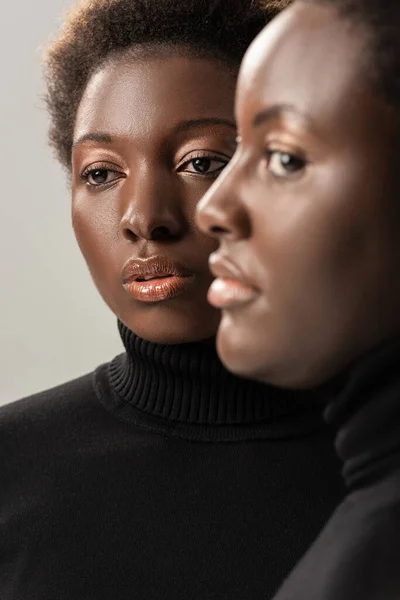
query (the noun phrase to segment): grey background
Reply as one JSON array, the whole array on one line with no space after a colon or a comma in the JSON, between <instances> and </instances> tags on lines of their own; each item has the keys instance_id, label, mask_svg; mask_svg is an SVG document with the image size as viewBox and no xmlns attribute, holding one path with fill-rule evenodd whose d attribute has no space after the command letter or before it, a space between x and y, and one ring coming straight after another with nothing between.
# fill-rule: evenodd
<instances>
[{"instance_id":1,"label":"grey background","mask_svg":"<svg viewBox=\"0 0 400 600\"><path fill-rule=\"evenodd\" d=\"M0 405L63 382L88 371L121 351L115 318L103 303L94 287L75 242L70 222L70 202L66 177L53 158L46 142L47 117L41 98L44 91L41 74L41 53L46 42L58 29L71 0L41 0L6 3L2 0L2 15L0 21L0 130L1 134L0 271L1 290L0 299Z\"/></svg>"}]
</instances>

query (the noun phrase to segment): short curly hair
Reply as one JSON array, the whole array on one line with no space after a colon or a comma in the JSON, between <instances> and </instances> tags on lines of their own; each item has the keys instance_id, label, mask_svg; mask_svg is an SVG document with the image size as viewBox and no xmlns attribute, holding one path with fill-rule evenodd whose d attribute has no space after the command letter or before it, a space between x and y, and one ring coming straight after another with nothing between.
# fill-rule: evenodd
<instances>
[{"instance_id":1,"label":"short curly hair","mask_svg":"<svg viewBox=\"0 0 400 600\"><path fill-rule=\"evenodd\" d=\"M132 47L145 46L152 48L159 46L183 47L197 56L215 57L237 68L247 48L268 21L291 2L291 0L185 0L87 0L83 0L67 17L59 37L48 48L44 61L47 92L45 99L50 118L49 141L62 165L70 170L73 130L78 106L90 77L109 57Z\"/></svg>"}]
</instances>

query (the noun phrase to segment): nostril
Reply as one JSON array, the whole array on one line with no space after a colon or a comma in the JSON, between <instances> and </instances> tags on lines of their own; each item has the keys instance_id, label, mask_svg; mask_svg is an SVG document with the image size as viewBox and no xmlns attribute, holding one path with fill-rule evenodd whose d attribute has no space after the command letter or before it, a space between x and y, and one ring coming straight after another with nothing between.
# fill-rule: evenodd
<instances>
[{"instance_id":1,"label":"nostril","mask_svg":"<svg viewBox=\"0 0 400 600\"><path fill-rule=\"evenodd\" d=\"M213 226L209 228L210 233L212 233L216 235L222 235L230 233L231 232L227 229L219 226Z\"/></svg>"},{"instance_id":2,"label":"nostril","mask_svg":"<svg viewBox=\"0 0 400 600\"><path fill-rule=\"evenodd\" d=\"M123 231L124 238L131 242L133 242L137 240L137 236L128 228L125 228Z\"/></svg>"},{"instance_id":3,"label":"nostril","mask_svg":"<svg viewBox=\"0 0 400 600\"><path fill-rule=\"evenodd\" d=\"M151 233L151 239L154 241L162 241L171 240L179 236L175 235L174 235L172 231L166 226L159 226L155 228L154 228Z\"/></svg>"}]
</instances>

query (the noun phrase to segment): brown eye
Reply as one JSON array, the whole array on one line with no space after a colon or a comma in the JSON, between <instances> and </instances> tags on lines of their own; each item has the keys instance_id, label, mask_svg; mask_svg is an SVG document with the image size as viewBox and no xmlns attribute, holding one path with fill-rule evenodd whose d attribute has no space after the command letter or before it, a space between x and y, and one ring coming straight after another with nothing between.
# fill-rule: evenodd
<instances>
[{"instance_id":1,"label":"brown eye","mask_svg":"<svg viewBox=\"0 0 400 600\"><path fill-rule=\"evenodd\" d=\"M87 181L91 183L92 184L97 185L107 183L108 177L110 172L104 169L100 169L98 170L92 171L88 176Z\"/></svg>"},{"instance_id":2,"label":"brown eye","mask_svg":"<svg viewBox=\"0 0 400 600\"><path fill-rule=\"evenodd\" d=\"M291 153L274 150L268 151L268 170L277 177L282 178L287 178L296 174L297 174L304 169L306 165L306 161L302 158Z\"/></svg>"},{"instance_id":3,"label":"brown eye","mask_svg":"<svg viewBox=\"0 0 400 600\"><path fill-rule=\"evenodd\" d=\"M211 159L207 158L199 158L192 161L192 164L195 171L203 173L204 172L208 172L210 169L211 163Z\"/></svg>"},{"instance_id":4,"label":"brown eye","mask_svg":"<svg viewBox=\"0 0 400 600\"><path fill-rule=\"evenodd\" d=\"M82 173L81 177L87 185L95 187L106 185L123 177L125 177L123 173L114 170L103 168L92 168L88 169Z\"/></svg>"},{"instance_id":5,"label":"brown eye","mask_svg":"<svg viewBox=\"0 0 400 600\"><path fill-rule=\"evenodd\" d=\"M226 161L219 160L206 157L202 158L198 158L192 161L193 169L197 172L202 173L206 173L215 172L221 170L227 164Z\"/></svg>"},{"instance_id":6,"label":"brown eye","mask_svg":"<svg viewBox=\"0 0 400 600\"><path fill-rule=\"evenodd\" d=\"M229 161L229 158L223 158L219 156L200 156L202 157L197 157L185 162L178 171L182 172L203 175L216 175L225 168Z\"/></svg>"}]
</instances>

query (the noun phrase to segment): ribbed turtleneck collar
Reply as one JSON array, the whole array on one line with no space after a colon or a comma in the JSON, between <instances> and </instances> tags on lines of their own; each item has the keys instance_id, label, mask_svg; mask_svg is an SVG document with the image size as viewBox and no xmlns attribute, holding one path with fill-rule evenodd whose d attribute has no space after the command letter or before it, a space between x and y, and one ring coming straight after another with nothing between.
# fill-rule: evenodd
<instances>
[{"instance_id":1,"label":"ribbed turtleneck collar","mask_svg":"<svg viewBox=\"0 0 400 600\"><path fill-rule=\"evenodd\" d=\"M338 455L344 464L343 473L347 485L351 488L362 486L386 476L392 470L400 468L400 339L381 346L362 358L337 379L334 384L326 388L331 398L325 411L325 420L337 430L335 444Z\"/></svg>"},{"instance_id":2,"label":"ribbed turtleneck collar","mask_svg":"<svg viewBox=\"0 0 400 600\"><path fill-rule=\"evenodd\" d=\"M217 356L214 344L209 342L169 345L156 344L142 340L119 322L119 330L126 352L112 361L108 368L108 384L113 401L113 410L119 417L154 430L160 430L189 438L216 441L231 441L269 437L278 439L305 435L321 426L321 405L314 394L279 390L263 384L234 376L225 369Z\"/></svg>"}]
</instances>

